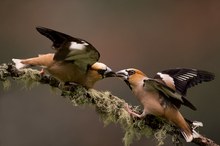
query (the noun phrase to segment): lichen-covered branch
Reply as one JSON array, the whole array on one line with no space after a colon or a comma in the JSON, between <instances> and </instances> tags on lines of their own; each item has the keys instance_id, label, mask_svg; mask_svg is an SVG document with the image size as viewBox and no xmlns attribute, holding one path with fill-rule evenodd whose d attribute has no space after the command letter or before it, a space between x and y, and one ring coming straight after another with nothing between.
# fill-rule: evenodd
<instances>
[{"instance_id":1,"label":"lichen-covered branch","mask_svg":"<svg viewBox=\"0 0 220 146\"><path fill-rule=\"evenodd\" d=\"M154 136L158 141L157 145L162 145L165 138L167 134L172 135L172 140L175 145L182 145L180 139L183 138L179 130L175 126L160 118L156 117L152 115L148 115L145 119L139 119L131 117L125 109L124 106L126 103L124 100L113 95L109 91L101 92L94 89L90 89L88 90L79 85L74 84L66 86L63 85L58 81L54 78L46 75L42 76L38 70L29 69L17 70L13 64L2 64L0 67L0 80L3 84L3 88L9 88L10 82L10 78L19 81L23 81L27 87L34 83L38 83L47 84L53 87L59 88L61 92L61 96L67 98L75 105L82 105L86 104L95 106L98 113L105 124L114 123L119 123L126 133L123 139L125 145L127 146L131 144L133 140L138 139L143 136ZM219 146L215 142L210 139L202 135L198 138L193 140L192 142L198 145L205 146ZM140 108L133 106L132 109L137 112L140 112ZM192 123L188 120L190 124Z\"/></svg>"}]
</instances>

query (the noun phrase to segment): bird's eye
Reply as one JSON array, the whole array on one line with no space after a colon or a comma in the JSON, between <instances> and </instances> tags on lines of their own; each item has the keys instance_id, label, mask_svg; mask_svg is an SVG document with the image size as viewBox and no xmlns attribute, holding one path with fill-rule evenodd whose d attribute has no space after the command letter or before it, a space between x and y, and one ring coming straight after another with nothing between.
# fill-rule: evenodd
<instances>
[{"instance_id":1,"label":"bird's eye","mask_svg":"<svg viewBox=\"0 0 220 146\"><path fill-rule=\"evenodd\" d=\"M136 73L134 70L127 70L129 76L130 76Z\"/></svg>"},{"instance_id":2,"label":"bird's eye","mask_svg":"<svg viewBox=\"0 0 220 146\"><path fill-rule=\"evenodd\" d=\"M98 70L97 72L102 75L104 75L104 74L106 70Z\"/></svg>"}]
</instances>

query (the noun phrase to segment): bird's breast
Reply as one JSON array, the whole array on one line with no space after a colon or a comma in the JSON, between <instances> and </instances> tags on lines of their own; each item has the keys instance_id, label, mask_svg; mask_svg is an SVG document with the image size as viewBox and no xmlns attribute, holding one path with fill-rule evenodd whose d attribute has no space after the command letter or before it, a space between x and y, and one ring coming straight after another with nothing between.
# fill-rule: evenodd
<instances>
[{"instance_id":1,"label":"bird's breast","mask_svg":"<svg viewBox=\"0 0 220 146\"><path fill-rule=\"evenodd\" d=\"M164 111L164 107L162 105L160 100L161 100L159 93L154 91L155 90L151 91L144 90L140 91L142 90L136 90L135 93L134 93L137 98L143 106L144 109L147 113L152 114L158 116L163 116Z\"/></svg>"},{"instance_id":2,"label":"bird's breast","mask_svg":"<svg viewBox=\"0 0 220 146\"><path fill-rule=\"evenodd\" d=\"M61 61L62 62L56 62L52 65L47 68L49 69L47 69L50 74L59 80L63 82L73 82L81 84L83 84L85 80L85 72L82 71L78 66L74 64L69 62L65 62Z\"/></svg>"}]
</instances>

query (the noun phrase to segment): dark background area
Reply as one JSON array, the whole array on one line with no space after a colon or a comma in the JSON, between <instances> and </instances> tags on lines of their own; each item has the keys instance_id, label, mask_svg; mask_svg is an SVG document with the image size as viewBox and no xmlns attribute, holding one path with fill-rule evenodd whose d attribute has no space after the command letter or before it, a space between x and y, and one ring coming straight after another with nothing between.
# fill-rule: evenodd
<instances>
[{"instance_id":1,"label":"dark background area","mask_svg":"<svg viewBox=\"0 0 220 146\"><path fill-rule=\"evenodd\" d=\"M100 61L105 63L115 70L118 70L130 67L134 67L141 70L151 77L157 72L167 68L184 67L201 69L213 72L217 75L214 81L197 86L189 90L188 94L188 98L198 109L196 112L182 106L181 110L182 114L188 119L202 121L204 125L200 132L219 143L220 118L219 117L220 109L219 105L220 69L220 1L216 0L202 1L166 1L162 0L148 1L118 0L107 1L95 0L91 1L87 0L65 0L58 2L47 0L43 1L33 0L23 0L19 1L5 0L1 0L0 9L0 62L11 62L11 58L23 58L35 56L39 54L51 52L51 42L35 30L35 26L45 26L86 40L93 44L101 53L101 57ZM58 92L54 92L46 85L42 85L36 86L31 89L25 89L22 84L12 82L12 87L7 91L3 91L1 84L0 87L0 146L77 146L123 146L122 139L124 133L120 126L112 124L105 127L93 108L88 106L80 107L75 107L67 100L62 98ZM139 104L133 96L128 87L122 81L112 78L98 82L94 88L100 90L109 90L115 95L123 98L134 106ZM132 146L156 145L156 140L153 138L143 138L133 143ZM171 145L168 142L164 145Z\"/></svg>"}]
</instances>

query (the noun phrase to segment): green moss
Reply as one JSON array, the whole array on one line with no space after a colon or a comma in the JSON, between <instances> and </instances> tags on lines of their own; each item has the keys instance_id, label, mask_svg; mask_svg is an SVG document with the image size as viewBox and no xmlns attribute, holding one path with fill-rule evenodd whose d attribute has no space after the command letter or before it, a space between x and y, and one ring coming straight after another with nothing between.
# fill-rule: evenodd
<instances>
[{"instance_id":1,"label":"green moss","mask_svg":"<svg viewBox=\"0 0 220 146\"><path fill-rule=\"evenodd\" d=\"M156 131L154 135L157 140L158 144L158 146L160 146L164 144L164 140L166 139L167 131L164 125L162 128Z\"/></svg>"},{"instance_id":2,"label":"green moss","mask_svg":"<svg viewBox=\"0 0 220 146\"><path fill-rule=\"evenodd\" d=\"M28 69L23 69L21 70L25 73L23 74L17 78L13 78L20 81L19 82L23 84L26 89L31 89L36 86L39 85L39 82L36 82L40 80L40 72L38 70Z\"/></svg>"},{"instance_id":3,"label":"green moss","mask_svg":"<svg viewBox=\"0 0 220 146\"><path fill-rule=\"evenodd\" d=\"M69 99L72 103L74 106L83 105L89 103L89 99L87 98L86 97L86 89L79 85L78 87L77 85L73 91L67 91L63 90L61 95L66 98L70 98Z\"/></svg>"},{"instance_id":4,"label":"green moss","mask_svg":"<svg viewBox=\"0 0 220 146\"><path fill-rule=\"evenodd\" d=\"M9 74L7 70L7 65L6 64L2 64L0 67L0 81L5 81L7 78L8 73Z\"/></svg>"},{"instance_id":5,"label":"green moss","mask_svg":"<svg viewBox=\"0 0 220 146\"><path fill-rule=\"evenodd\" d=\"M7 78L8 73L9 74L7 70L7 65L6 64L2 64L0 67L0 81L2 81L3 88L4 90L8 90L10 88L11 84L10 80L8 79Z\"/></svg>"},{"instance_id":6,"label":"green moss","mask_svg":"<svg viewBox=\"0 0 220 146\"><path fill-rule=\"evenodd\" d=\"M153 130L145 124L145 121L140 119L132 120L132 119L131 117L131 122L129 123L125 129L125 134L123 140L126 146L129 146L134 140L138 140L142 137L144 136L145 137L149 137L153 135Z\"/></svg>"}]
</instances>

